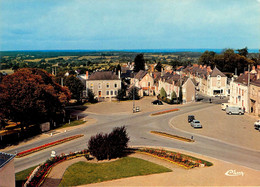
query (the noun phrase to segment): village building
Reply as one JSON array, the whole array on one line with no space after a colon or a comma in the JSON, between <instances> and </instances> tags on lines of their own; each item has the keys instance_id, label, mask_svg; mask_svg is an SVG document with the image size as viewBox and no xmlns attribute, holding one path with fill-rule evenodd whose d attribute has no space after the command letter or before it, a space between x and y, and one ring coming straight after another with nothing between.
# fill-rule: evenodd
<instances>
[{"instance_id":1,"label":"village building","mask_svg":"<svg viewBox=\"0 0 260 187\"><path fill-rule=\"evenodd\" d=\"M120 71L118 76L114 73L110 71L97 72L93 72L89 77L87 70L86 75L86 91L88 91L88 89L91 89L98 100L99 101L110 101L115 98L116 98L119 89L121 89L121 86Z\"/></svg>"},{"instance_id":2,"label":"village building","mask_svg":"<svg viewBox=\"0 0 260 187\"><path fill-rule=\"evenodd\" d=\"M191 78L195 79L198 84L198 90L203 94L210 96L226 96L229 94L227 80L227 76L225 75L216 67L212 70L211 70L210 66L206 66L198 65L194 64L194 65L190 67L186 67L183 72L187 76Z\"/></svg>"},{"instance_id":3,"label":"village building","mask_svg":"<svg viewBox=\"0 0 260 187\"><path fill-rule=\"evenodd\" d=\"M187 103L195 102L196 96L196 81L193 79L186 77L185 77L183 82L185 83L182 84L182 88L183 102L184 104Z\"/></svg>"},{"instance_id":4,"label":"village building","mask_svg":"<svg viewBox=\"0 0 260 187\"><path fill-rule=\"evenodd\" d=\"M139 88L139 96L143 97L144 96L150 96L155 95L155 88L154 81L152 73L148 73L148 71L140 70L137 74L133 74L131 80L130 84L135 87Z\"/></svg>"},{"instance_id":5,"label":"village building","mask_svg":"<svg viewBox=\"0 0 260 187\"><path fill-rule=\"evenodd\" d=\"M228 92L227 87L227 76L222 73L216 66L208 76L207 79L208 83L207 84L207 95L210 96L227 96Z\"/></svg>"},{"instance_id":6,"label":"village building","mask_svg":"<svg viewBox=\"0 0 260 187\"><path fill-rule=\"evenodd\" d=\"M249 75L250 77L250 82L255 81L256 79L256 75L251 73L248 75L248 72L244 73L246 74L242 74L236 79L232 78L232 79L230 83L230 92L229 103L232 105L238 106L242 107L245 111L246 112L250 112L248 101L249 101L248 83Z\"/></svg>"}]
</instances>

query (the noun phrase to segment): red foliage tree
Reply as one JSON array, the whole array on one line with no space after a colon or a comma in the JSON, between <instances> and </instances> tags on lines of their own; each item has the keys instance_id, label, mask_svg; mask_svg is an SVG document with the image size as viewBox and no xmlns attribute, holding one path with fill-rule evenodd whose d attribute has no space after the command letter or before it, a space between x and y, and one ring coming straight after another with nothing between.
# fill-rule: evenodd
<instances>
[{"instance_id":1,"label":"red foliage tree","mask_svg":"<svg viewBox=\"0 0 260 187\"><path fill-rule=\"evenodd\" d=\"M21 122L22 130L24 126L32 123L36 123L47 120L51 119L57 112L62 112L66 103L70 98L70 93L67 87L62 87L54 81L54 77L50 74L43 70L34 68L23 68L25 69L20 69L13 74L4 77L0 85L0 113L4 118L9 119L16 122Z\"/></svg>"}]
</instances>

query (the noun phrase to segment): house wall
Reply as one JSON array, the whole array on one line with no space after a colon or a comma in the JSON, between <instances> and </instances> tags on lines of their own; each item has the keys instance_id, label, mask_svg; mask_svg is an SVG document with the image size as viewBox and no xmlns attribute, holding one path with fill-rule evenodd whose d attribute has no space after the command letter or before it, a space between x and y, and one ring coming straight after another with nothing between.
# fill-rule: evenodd
<instances>
[{"instance_id":1,"label":"house wall","mask_svg":"<svg viewBox=\"0 0 260 187\"><path fill-rule=\"evenodd\" d=\"M0 169L0 186L3 187L15 187L15 174L14 163L14 159L13 159L10 161L5 165L1 168Z\"/></svg>"},{"instance_id":2,"label":"house wall","mask_svg":"<svg viewBox=\"0 0 260 187\"><path fill-rule=\"evenodd\" d=\"M252 111L250 111L253 115L260 116L260 87L254 85L250 85L250 93L249 91L250 99L250 110Z\"/></svg>"},{"instance_id":3,"label":"house wall","mask_svg":"<svg viewBox=\"0 0 260 187\"><path fill-rule=\"evenodd\" d=\"M208 80L208 86L207 95L211 96L215 96L214 91L214 90L218 90L222 91L221 95L227 96L227 77L210 77L209 75Z\"/></svg>"},{"instance_id":4,"label":"house wall","mask_svg":"<svg viewBox=\"0 0 260 187\"><path fill-rule=\"evenodd\" d=\"M152 76L151 77L148 73L140 80L139 85L143 92L147 95L153 95L155 89L154 88L154 80Z\"/></svg>"},{"instance_id":5,"label":"house wall","mask_svg":"<svg viewBox=\"0 0 260 187\"><path fill-rule=\"evenodd\" d=\"M185 85L184 83L182 88L183 94L183 101L184 103L195 102L195 86L191 80L192 79L188 79L185 83Z\"/></svg>"},{"instance_id":6,"label":"house wall","mask_svg":"<svg viewBox=\"0 0 260 187\"><path fill-rule=\"evenodd\" d=\"M245 112L248 112L248 87L242 84L237 82L231 81L230 84L230 96L229 103L231 103L233 105L239 106L245 109Z\"/></svg>"},{"instance_id":7,"label":"house wall","mask_svg":"<svg viewBox=\"0 0 260 187\"><path fill-rule=\"evenodd\" d=\"M121 89L121 80L87 80L86 83L86 89L92 89L92 90L96 97L100 100L112 100L110 99L116 97L119 89ZM100 94L101 91L101 96Z\"/></svg>"}]
</instances>

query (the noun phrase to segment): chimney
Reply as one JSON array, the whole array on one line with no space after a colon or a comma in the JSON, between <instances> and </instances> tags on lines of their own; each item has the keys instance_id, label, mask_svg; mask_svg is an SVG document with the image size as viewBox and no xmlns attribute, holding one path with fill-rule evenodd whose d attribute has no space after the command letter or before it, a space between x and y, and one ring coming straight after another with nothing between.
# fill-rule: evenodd
<instances>
[{"instance_id":1,"label":"chimney","mask_svg":"<svg viewBox=\"0 0 260 187\"><path fill-rule=\"evenodd\" d=\"M89 76L89 72L87 70L86 72L86 80L88 80Z\"/></svg>"},{"instance_id":2,"label":"chimney","mask_svg":"<svg viewBox=\"0 0 260 187\"><path fill-rule=\"evenodd\" d=\"M164 71L162 67L161 69L161 76L165 75L164 74Z\"/></svg>"},{"instance_id":3,"label":"chimney","mask_svg":"<svg viewBox=\"0 0 260 187\"><path fill-rule=\"evenodd\" d=\"M257 80L260 79L260 70L258 70L257 73Z\"/></svg>"},{"instance_id":4,"label":"chimney","mask_svg":"<svg viewBox=\"0 0 260 187\"><path fill-rule=\"evenodd\" d=\"M121 79L121 73L119 69L118 72L118 78Z\"/></svg>"},{"instance_id":5,"label":"chimney","mask_svg":"<svg viewBox=\"0 0 260 187\"><path fill-rule=\"evenodd\" d=\"M154 65L152 63L151 68L151 72L154 72Z\"/></svg>"}]
</instances>

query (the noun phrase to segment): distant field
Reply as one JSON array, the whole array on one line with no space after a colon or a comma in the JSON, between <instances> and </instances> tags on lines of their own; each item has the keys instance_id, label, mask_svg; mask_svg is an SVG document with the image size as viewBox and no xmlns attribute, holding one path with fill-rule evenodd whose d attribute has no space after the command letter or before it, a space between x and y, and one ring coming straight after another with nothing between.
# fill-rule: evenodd
<instances>
[{"instance_id":1,"label":"distant field","mask_svg":"<svg viewBox=\"0 0 260 187\"><path fill-rule=\"evenodd\" d=\"M46 61L59 59L60 58L64 58L62 59L67 60L74 57L78 57L76 56L57 56L59 57L45 58ZM29 62L38 62L42 60L42 59L37 58L35 59L27 59L24 61Z\"/></svg>"},{"instance_id":2,"label":"distant field","mask_svg":"<svg viewBox=\"0 0 260 187\"><path fill-rule=\"evenodd\" d=\"M101 58L101 56L99 55L95 56L83 56L79 58L79 60L86 59L90 59ZM109 59L113 58L117 58L120 56L103 56L103 59Z\"/></svg>"}]
</instances>

